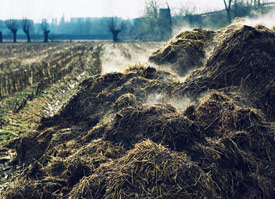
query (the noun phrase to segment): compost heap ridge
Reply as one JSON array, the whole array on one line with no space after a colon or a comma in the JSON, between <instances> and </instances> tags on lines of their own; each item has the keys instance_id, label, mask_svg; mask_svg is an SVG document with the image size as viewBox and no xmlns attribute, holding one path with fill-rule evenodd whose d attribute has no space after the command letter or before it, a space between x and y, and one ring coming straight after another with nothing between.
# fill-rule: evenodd
<instances>
[{"instance_id":1,"label":"compost heap ridge","mask_svg":"<svg viewBox=\"0 0 275 199\"><path fill-rule=\"evenodd\" d=\"M212 54L215 48L222 43L227 39L232 36L233 33L240 29L246 24L254 24L256 23L243 18L237 18L228 26L223 28L216 31L206 30L208 29L197 28L190 30L185 31L177 35L159 49L150 55L149 60L163 67L168 67L177 73L181 76L185 76L191 72L195 68L200 67L205 64L208 59ZM259 28L267 28L261 25L258 25Z\"/></svg>"},{"instance_id":2,"label":"compost heap ridge","mask_svg":"<svg viewBox=\"0 0 275 199\"><path fill-rule=\"evenodd\" d=\"M23 164L27 166L23 173L1 196L6 199L21 198L160 198L275 198L275 156L274 152L275 142L274 106L275 92L275 33L270 30L244 26L235 31L216 47L204 66L192 71L184 82L176 81L175 76L170 73L139 65L130 67L123 73L112 73L94 76L82 82L79 92L53 117L43 119L38 130L21 136L5 145L10 154L16 154L12 160L13 164ZM164 102L171 96L179 99L188 97L195 101L185 111L179 111L167 103L143 104L151 93L156 93L162 96Z\"/></svg>"},{"instance_id":3,"label":"compost heap ridge","mask_svg":"<svg viewBox=\"0 0 275 199\"><path fill-rule=\"evenodd\" d=\"M206 57L205 49L210 48L213 38L215 34L214 31L207 30L199 28L196 29L185 31L181 33L162 46L161 48L154 52L150 55L149 60L159 65L164 65L165 68L168 65L174 71L183 77L187 73L194 68L201 66L204 64Z\"/></svg>"}]
</instances>

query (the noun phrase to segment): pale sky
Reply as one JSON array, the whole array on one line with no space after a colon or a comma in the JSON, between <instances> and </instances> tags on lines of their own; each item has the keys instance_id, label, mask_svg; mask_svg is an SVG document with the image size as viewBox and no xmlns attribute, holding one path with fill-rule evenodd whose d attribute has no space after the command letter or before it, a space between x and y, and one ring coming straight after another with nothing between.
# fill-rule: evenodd
<instances>
[{"instance_id":1,"label":"pale sky","mask_svg":"<svg viewBox=\"0 0 275 199\"><path fill-rule=\"evenodd\" d=\"M145 0L0 0L0 19L7 19L11 18L22 19L23 17L33 19L36 21L38 21L44 18L48 19L55 18L61 18L64 13L67 20L73 17L88 17L119 16L125 18L132 18L142 16L144 12ZM190 10L193 10L195 6L197 11L209 11L218 9L223 8L223 0L157 0L157 3L161 6L165 6L167 1L171 8L172 12L178 12L180 8L185 8L189 7Z\"/></svg>"}]
</instances>

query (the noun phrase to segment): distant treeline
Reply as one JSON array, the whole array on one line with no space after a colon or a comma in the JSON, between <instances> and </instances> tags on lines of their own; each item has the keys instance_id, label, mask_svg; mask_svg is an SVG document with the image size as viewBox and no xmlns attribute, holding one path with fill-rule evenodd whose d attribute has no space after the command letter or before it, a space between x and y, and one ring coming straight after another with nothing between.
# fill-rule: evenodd
<instances>
[{"instance_id":1,"label":"distant treeline","mask_svg":"<svg viewBox=\"0 0 275 199\"><path fill-rule=\"evenodd\" d=\"M173 16L173 24L175 27L184 24L190 27L204 27L212 29L216 29L224 27L229 24L237 17L245 17L254 18L266 14L275 8L275 2L266 2L266 3L262 0L225 0L225 9L216 11L203 13L199 14L193 14L186 11L184 16Z\"/></svg>"},{"instance_id":2,"label":"distant treeline","mask_svg":"<svg viewBox=\"0 0 275 199\"><path fill-rule=\"evenodd\" d=\"M50 34L49 37L49 41L53 42L54 41L59 41L59 40L64 41L68 41L85 40L111 40L112 38L112 36L108 34L96 35L83 35L61 34ZM36 41L43 41L44 38L42 34L33 34L31 35L32 41L38 42ZM21 34L20 33L17 37L17 39L19 42L24 41L27 39L25 35ZM9 34L5 35L4 36L4 42L7 41L12 41L13 37L13 35Z\"/></svg>"},{"instance_id":3,"label":"distant treeline","mask_svg":"<svg viewBox=\"0 0 275 199\"><path fill-rule=\"evenodd\" d=\"M259 14L265 14L274 8L274 3L261 3L264 1L246 0L234 0L225 1L225 9L218 11L199 14L195 14L186 10L179 14L172 16L169 6L167 4L167 8L159 8L155 0L151 0L147 5L145 13L143 17L130 20L126 20L116 17L111 19L107 17L99 18L72 18L67 22L63 16L59 22L57 19L52 19L51 23L43 21L42 24L32 22L28 30L32 40L47 40L48 39L53 41L60 40L111 40L138 40L147 41L149 40L160 41L169 39L172 35L172 30L183 26L194 27L204 27L214 29L220 28L227 25L236 17L252 17ZM14 39L14 32L7 25L6 21L0 20L0 43L1 41L1 32L3 41ZM23 27L17 26L17 37L21 40L26 39L27 34Z\"/></svg>"},{"instance_id":4,"label":"distant treeline","mask_svg":"<svg viewBox=\"0 0 275 199\"><path fill-rule=\"evenodd\" d=\"M92 18L71 18L70 21L65 21L64 16L58 23L56 19L52 19L51 23L47 22L48 24L47 28L50 31L49 36L49 40L95 40L108 40L112 39L113 34L110 28L110 18L114 17ZM118 17L113 20L113 29L119 29L120 25L122 29L119 33L119 38L125 40L166 40L170 38L172 31L172 18L170 13L170 9L159 9L157 15L152 17L145 17L129 20L124 20ZM40 23L33 23L33 24L29 31L31 36L32 40L43 40L43 31ZM0 20L0 32L2 32L3 38L5 40L12 40L14 36L12 32L6 25L5 20ZM26 36L22 28L18 25L17 38L17 39L21 40L27 37ZM20 24L20 20L17 20L19 25ZM158 22L162 21L162 23Z\"/></svg>"}]
</instances>

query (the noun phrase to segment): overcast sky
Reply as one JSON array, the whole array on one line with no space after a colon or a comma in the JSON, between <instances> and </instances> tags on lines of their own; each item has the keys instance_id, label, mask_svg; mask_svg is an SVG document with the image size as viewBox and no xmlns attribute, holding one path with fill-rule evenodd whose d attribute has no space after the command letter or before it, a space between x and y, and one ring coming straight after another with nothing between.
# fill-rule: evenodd
<instances>
[{"instance_id":1,"label":"overcast sky","mask_svg":"<svg viewBox=\"0 0 275 199\"><path fill-rule=\"evenodd\" d=\"M21 19L24 17L33 19L36 21L46 18L46 19L57 18L61 18L64 14L66 19L68 20L72 17L94 17L115 16L119 16L125 18L132 18L141 16L144 12L145 5L145 1L151 1L149 0L0 0L0 19L5 19L14 18ZM188 9L193 12L202 12L211 11L219 9L224 8L223 0L156 0L161 7L165 7L167 1L170 6L173 13L177 12L181 9ZM272 1L270 0L264 0L267 1Z\"/></svg>"},{"instance_id":2,"label":"overcast sky","mask_svg":"<svg viewBox=\"0 0 275 199\"><path fill-rule=\"evenodd\" d=\"M140 16L143 14L145 5L145 0L0 0L0 19L4 19L15 18L21 19L24 17L35 19L37 21L45 18L49 19L54 18L60 18L64 13L67 20L71 17L91 17L114 16L120 16L126 18L132 18ZM164 6L166 1L168 2L173 12L177 11L181 8L185 8L189 7L192 11L195 8L197 12L204 11L209 11L218 9L223 8L223 0L161 0L157 0L158 4Z\"/></svg>"}]
</instances>

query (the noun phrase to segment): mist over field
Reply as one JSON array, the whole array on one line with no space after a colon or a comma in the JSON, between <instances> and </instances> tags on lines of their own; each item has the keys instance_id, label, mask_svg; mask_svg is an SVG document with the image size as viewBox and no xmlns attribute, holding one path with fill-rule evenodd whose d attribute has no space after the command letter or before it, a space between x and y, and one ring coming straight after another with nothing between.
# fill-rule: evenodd
<instances>
[{"instance_id":1,"label":"mist over field","mask_svg":"<svg viewBox=\"0 0 275 199\"><path fill-rule=\"evenodd\" d=\"M176 199L180 198L229 199L233 198L252 199L275 199L275 193L275 46L275 1L263 0L141 0L104 0L100 1L88 0L69 1L65 0L11 0L1 2L0 11L0 198L7 199L132 199L142 198Z\"/></svg>"}]
</instances>

